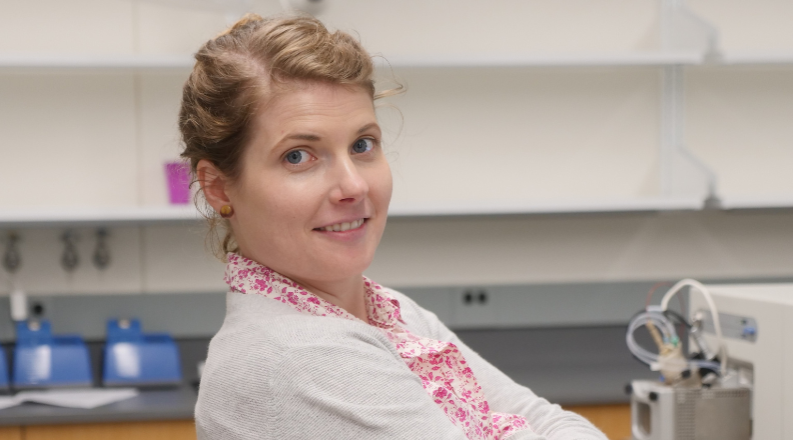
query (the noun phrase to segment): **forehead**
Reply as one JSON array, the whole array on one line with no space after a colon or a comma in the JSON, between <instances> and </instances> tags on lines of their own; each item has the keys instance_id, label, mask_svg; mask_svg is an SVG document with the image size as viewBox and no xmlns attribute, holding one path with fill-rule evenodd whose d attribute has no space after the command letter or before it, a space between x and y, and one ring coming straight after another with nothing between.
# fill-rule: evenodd
<instances>
[{"instance_id":1,"label":"forehead","mask_svg":"<svg viewBox=\"0 0 793 440\"><path fill-rule=\"evenodd\" d=\"M291 83L282 88L265 105L258 115L257 125L261 128L271 131L276 128L278 132L283 132L295 126L308 125L325 125L342 127L350 124L355 125L373 121L375 117L373 100L367 91L363 88L324 83L311 82L309 83Z\"/></svg>"}]
</instances>

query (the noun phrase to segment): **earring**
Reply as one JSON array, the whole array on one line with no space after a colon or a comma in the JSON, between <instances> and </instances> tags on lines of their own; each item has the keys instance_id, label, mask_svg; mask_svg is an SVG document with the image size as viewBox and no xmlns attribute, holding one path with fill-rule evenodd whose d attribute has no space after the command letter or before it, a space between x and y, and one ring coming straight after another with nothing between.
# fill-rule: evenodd
<instances>
[{"instance_id":1,"label":"earring","mask_svg":"<svg viewBox=\"0 0 793 440\"><path fill-rule=\"evenodd\" d=\"M227 219L231 217L233 215L234 211L231 205L223 205L220 209L219 213L222 218Z\"/></svg>"}]
</instances>

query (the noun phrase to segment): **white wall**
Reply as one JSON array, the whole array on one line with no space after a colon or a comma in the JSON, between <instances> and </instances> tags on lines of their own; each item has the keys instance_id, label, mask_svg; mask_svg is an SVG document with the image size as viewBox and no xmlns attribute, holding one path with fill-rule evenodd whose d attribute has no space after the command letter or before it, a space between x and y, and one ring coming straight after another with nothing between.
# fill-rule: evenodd
<instances>
[{"instance_id":1,"label":"white wall","mask_svg":"<svg viewBox=\"0 0 793 440\"><path fill-rule=\"evenodd\" d=\"M653 68L531 69L477 69L456 70L413 70L399 72L409 87L407 94L393 101L406 117L401 135L393 146L395 186L394 202L466 201L520 199L529 200L600 199L657 195L659 191L657 167L659 100L659 71Z\"/></svg>"},{"instance_id":2,"label":"white wall","mask_svg":"<svg viewBox=\"0 0 793 440\"><path fill-rule=\"evenodd\" d=\"M409 86L407 94L392 101L405 116L402 127L391 114L384 122L395 135L389 147L395 173L395 201L513 199L552 200L647 196L658 194L659 100L660 70L649 68L397 70L396 75ZM718 277L791 276L793 253L790 214L700 214L686 215L569 216L411 220L392 220L370 274L384 283L401 286L675 278L685 276ZM7 164L0 173L0 208L27 206L103 206L162 205L167 203L162 163L179 155L176 115L185 72L131 73L0 72L0 163ZM443 53L582 53L651 50L657 47L657 2L649 0L416 1L332 0L321 17L332 27L358 31L366 48L389 57ZM793 153L791 68L694 67L687 69L687 145L717 170L724 196L793 196L793 173L788 172ZM98 0L0 0L0 54L187 54L227 26L224 13L168 6L164 1ZM104 274L88 264L93 231L82 231L85 262L71 277L58 268L60 231L22 230L26 262L20 277L30 290L40 293L202 291L222 290L222 266L204 254L202 233L179 225L112 230L114 265ZM793 51L792 5L782 1L691 0L691 7L719 28L725 51ZM281 10L276 0L258 0L254 10L266 15Z\"/></svg>"},{"instance_id":3,"label":"white wall","mask_svg":"<svg viewBox=\"0 0 793 440\"><path fill-rule=\"evenodd\" d=\"M515 284L660 280L675 280L687 277L717 279L790 277L793 273L793 216L789 213L747 213L741 214L709 212L705 213L676 213L641 215L600 215L523 217L480 219L436 219L420 221L390 221L380 249L368 275L388 285L407 286L429 286L495 284Z\"/></svg>"},{"instance_id":4,"label":"white wall","mask_svg":"<svg viewBox=\"0 0 793 440\"><path fill-rule=\"evenodd\" d=\"M721 193L726 196L745 198L782 198L793 199L793 123L793 66L777 67L743 67L691 69L687 70L687 142L692 149L718 172Z\"/></svg>"}]
</instances>

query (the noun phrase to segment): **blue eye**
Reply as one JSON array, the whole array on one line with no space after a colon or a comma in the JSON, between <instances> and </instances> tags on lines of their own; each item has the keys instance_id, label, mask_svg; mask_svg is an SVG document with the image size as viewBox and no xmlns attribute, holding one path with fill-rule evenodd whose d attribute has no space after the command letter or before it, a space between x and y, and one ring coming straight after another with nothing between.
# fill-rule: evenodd
<instances>
[{"instance_id":1,"label":"blue eye","mask_svg":"<svg viewBox=\"0 0 793 440\"><path fill-rule=\"evenodd\" d=\"M309 160L311 156L306 151L302 150L294 150L287 153L285 159L291 164L298 164L303 163Z\"/></svg>"},{"instance_id":2,"label":"blue eye","mask_svg":"<svg viewBox=\"0 0 793 440\"><path fill-rule=\"evenodd\" d=\"M352 148L353 152L358 153L364 153L370 151L374 148L374 140L370 138L363 138L358 140L353 144Z\"/></svg>"}]
</instances>

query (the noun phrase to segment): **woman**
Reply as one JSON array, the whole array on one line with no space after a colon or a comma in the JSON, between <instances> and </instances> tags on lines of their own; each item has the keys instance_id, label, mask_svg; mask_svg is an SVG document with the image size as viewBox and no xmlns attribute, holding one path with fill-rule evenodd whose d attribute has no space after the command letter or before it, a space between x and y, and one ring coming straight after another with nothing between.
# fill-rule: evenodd
<instances>
[{"instance_id":1,"label":"woman","mask_svg":"<svg viewBox=\"0 0 793 440\"><path fill-rule=\"evenodd\" d=\"M357 42L344 32L329 33L319 21L309 17L265 19L251 14L198 50L196 67L185 85L179 123L188 159L208 205L224 220L228 292L226 320L210 346L195 413L199 438L212 439L540 439L604 439L603 435L583 418L552 405L511 380L463 344L437 317L400 293L382 287L361 275L371 262L385 226L392 187L391 174L381 146L381 132L375 116L372 60Z\"/></svg>"}]
</instances>

